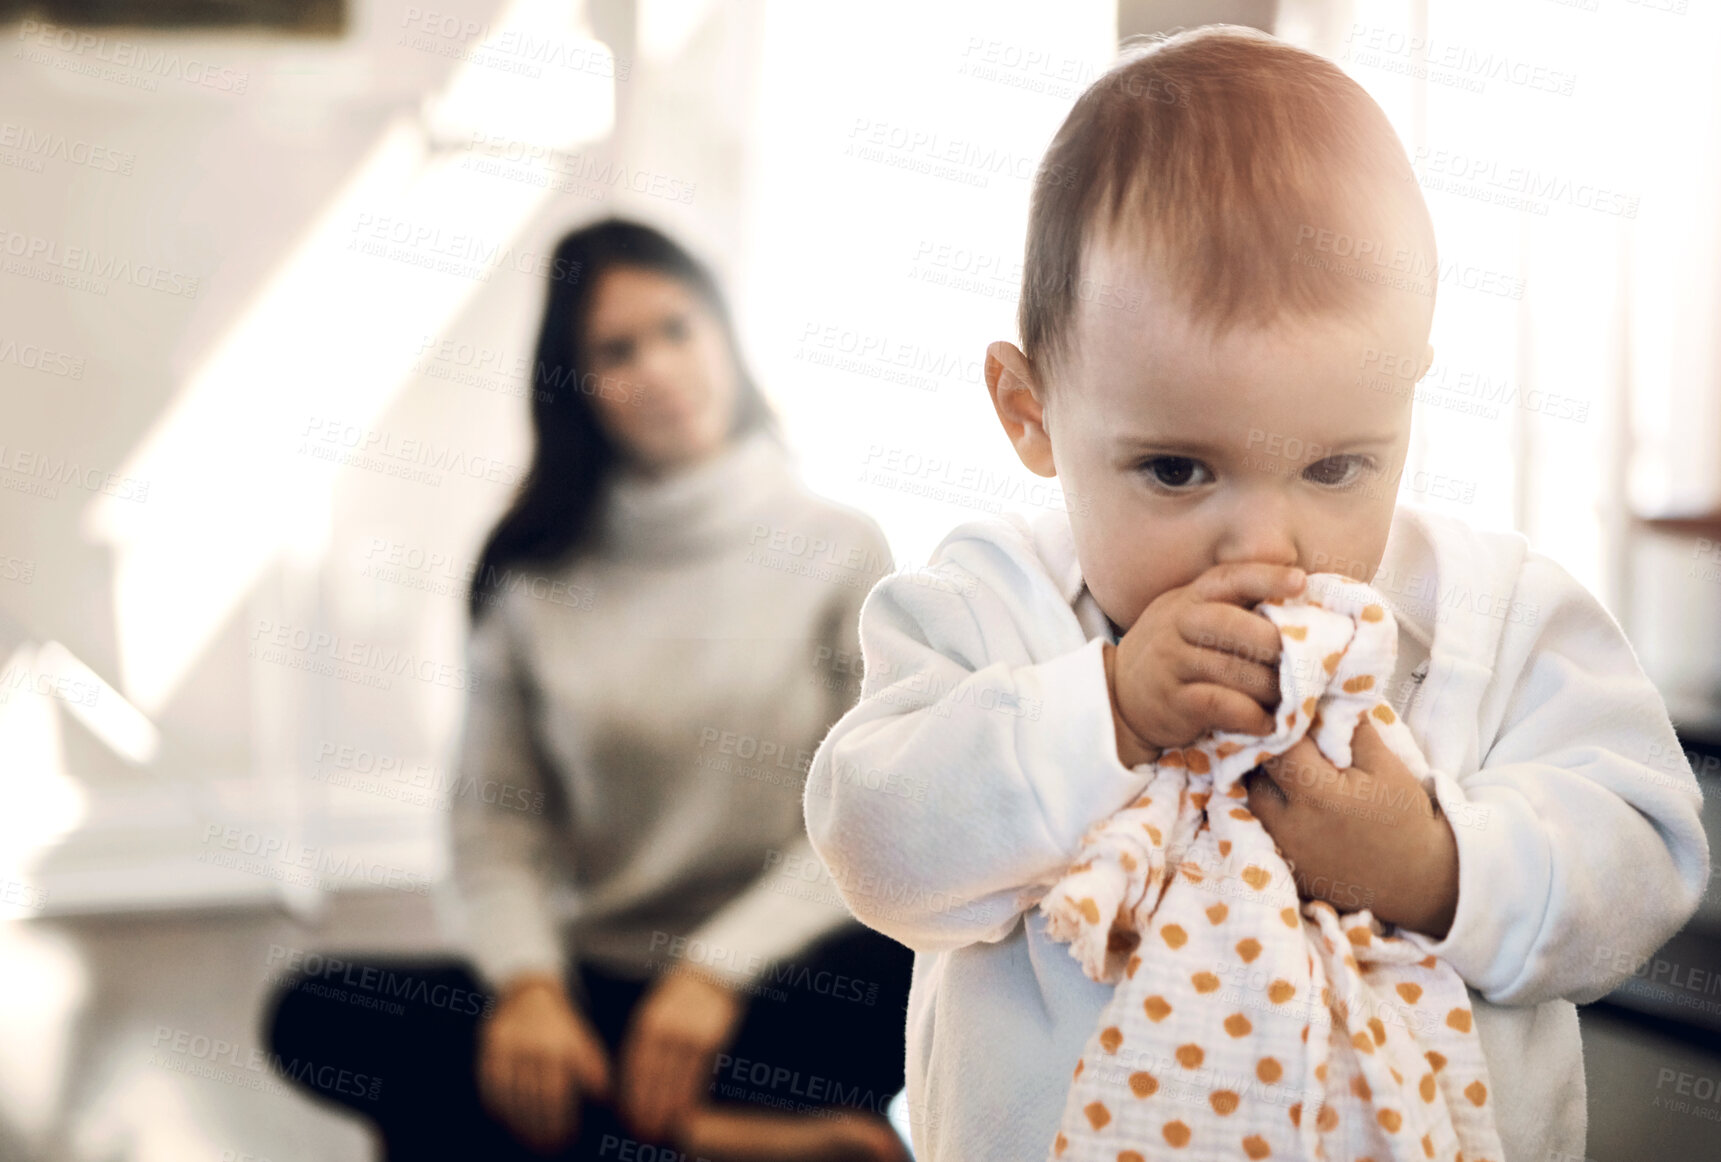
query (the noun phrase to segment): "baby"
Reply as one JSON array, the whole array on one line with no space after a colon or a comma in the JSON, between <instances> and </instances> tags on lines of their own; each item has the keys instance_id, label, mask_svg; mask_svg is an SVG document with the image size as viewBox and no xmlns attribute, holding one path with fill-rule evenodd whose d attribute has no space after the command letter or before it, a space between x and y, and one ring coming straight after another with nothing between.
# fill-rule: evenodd
<instances>
[{"instance_id":1,"label":"baby","mask_svg":"<svg viewBox=\"0 0 1721 1162\"><path fill-rule=\"evenodd\" d=\"M922 1162L1047 1158L1077 1063L1114 986L1090 979L1036 909L1096 826L1136 801L1159 754L1220 732L1270 733L1279 692L1280 630L1254 607L1298 597L1307 574L1337 573L1371 584L1389 603L1399 641L1389 700L1428 762L1427 788L1366 723L1356 729L1351 767L1337 770L1308 739L1249 773L1246 804L1294 870L1299 894L1422 936L1468 991L1506 1162L1584 1155L1586 1114L1576 1004L1599 999L1693 914L1709 870L1695 777L1651 760L1680 750L1663 705L1613 618L1578 582L1519 535L1472 530L1458 520L1394 502L1410 435L1411 397L1358 372L1389 360L1420 375L1429 366L1435 266L1432 224L1402 146L1375 102L1330 62L1250 30L1207 26L1134 51L1082 94L1042 160L1042 171L1079 176L1034 187L1016 345L990 346L985 377L998 418L1027 469L1060 479L1070 510L966 523L944 538L925 573L886 578L862 609L863 698L824 739L809 773L806 813L811 840L857 917L916 951L907 1027L910 1118ZM858 768L926 791L908 798L832 774Z\"/></svg>"}]
</instances>

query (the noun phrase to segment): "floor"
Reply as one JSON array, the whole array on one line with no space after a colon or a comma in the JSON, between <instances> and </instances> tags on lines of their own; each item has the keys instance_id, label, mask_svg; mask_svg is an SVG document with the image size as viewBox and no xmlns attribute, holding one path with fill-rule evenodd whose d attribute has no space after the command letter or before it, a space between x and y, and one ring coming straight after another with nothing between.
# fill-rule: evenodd
<instances>
[{"instance_id":1,"label":"floor","mask_svg":"<svg viewBox=\"0 0 1721 1162\"><path fill-rule=\"evenodd\" d=\"M244 1063L261 1044L257 1009L269 981L294 951L409 951L432 925L427 905L392 892L387 897L339 896L314 931L283 913L252 910L177 915L0 923L0 1162L360 1162L373 1156L365 1130L322 1111ZM1583 1011L1591 1113L1588 1158L1593 1162L1721 1162L1721 1045L1670 1025L1650 1028L1627 1012L1602 1005ZM1523 1162L1577 1162L1550 1158Z\"/></svg>"}]
</instances>

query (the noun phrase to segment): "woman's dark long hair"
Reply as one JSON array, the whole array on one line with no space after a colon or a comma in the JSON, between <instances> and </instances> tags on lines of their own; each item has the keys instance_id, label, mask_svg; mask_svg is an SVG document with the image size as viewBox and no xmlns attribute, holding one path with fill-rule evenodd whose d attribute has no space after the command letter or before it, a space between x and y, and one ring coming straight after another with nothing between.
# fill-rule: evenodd
<instances>
[{"instance_id":1,"label":"woman's dark long hair","mask_svg":"<svg viewBox=\"0 0 1721 1162\"><path fill-rule=\"evenodd\" d=\"M605 484L620 462L621 452L602 429L591 398L598 377L587 374L583 339L594 292L606 270L620 266L649 270L679 279L707 305L723 331L739 379L730 439L761 426L776 430L776 418L742 360L730 314L716 280L701 262L662 232L640 223L612 218L570 232L557 243L550 267L550 280L535 352L530 394L534 444L531 466L514 501L486 538L468 594L468 609L474 623L501 594L510 567L525 564L547 567L563 564L588 544Z\"/></svg>"}]
</instances>

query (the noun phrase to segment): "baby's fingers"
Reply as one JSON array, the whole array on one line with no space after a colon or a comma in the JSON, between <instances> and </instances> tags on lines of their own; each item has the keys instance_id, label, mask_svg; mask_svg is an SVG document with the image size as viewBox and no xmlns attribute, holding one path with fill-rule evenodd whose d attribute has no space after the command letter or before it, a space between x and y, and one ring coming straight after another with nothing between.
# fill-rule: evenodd
<instances>
[{"instance_id":1,"label":"baby's fingers","mask_svg":"<svg viewBox=\"0 0 1721 1162\"><path fill-rule=\"evenodd\" d=\"M1377 777L1387 777L1400 780L1411 779L1415 777L1406 765L1386 743L1369 719L1364 717L1353 733L1351 741L1352 751L1352 767Z\"/></svg>"},{"instance_id":2,"label":"baby's fingers","mask_svg":"<svg viewBox=\"0 0 1721 1162\"><path fill-rule=\"evenodd\" d=\"M1274 729L1275 719L1261 707L1255 698L1224 685L1211 682L1197 681L1180 687L1173 698L1178 710L1197 730L1213 729L1222 731L1260 735L1268 734Z\"/></svg>"},{"instance_id":3,"label":"baby's fingers","mask_svg":"<svg viewBox=\"0 0 1721 1162\"><path fill-rule=\"evenodd\" d=\"M1343 777L1342 773L1328 761L1310 737L1305 735L1286 751L1262 764L1261 770L1288 796L1297 791L1318 796L1328 793L1339 785Z\"/></svg>"},{"instance_id":4,"label":"baby's fingers","mask_svg":"<svg viewBox=\"0 0 1721 1162\"><path fill-rule=\"evenodd\" d=\"M1202 602L1187 607L1178 619L1177 626L1180 639L1188 645L1234 654L1253 662L1273 668L1276 672L1281 654L1281 636L1278 628L1262 615L1220 602Z\"/></svg>"},{"instance_id":5,"label":"baby's fingers","mask_svg":"<svg viewBox=\"0 0 1721 1162\"><path fill-rule=\"evenodd\" d=\"M1178 658L1175 669L1178 680L1187 685L1214 684L1243 695L1259 707L1276 707L1279 693L1277 670L1218 651L1197 649L1187 651Z\"/></svg>"},{"instance_id":6,"label":"baby's fingers","mask_svg":"<svg viewBox=\"0 0 1721 1162\"><path fill-rule=\"evenodd\" d=\"M1215 566L1199 576L1188 587L1191 596L1199 601L1216 601L1244 607L1252 606L1264 600L1289 598L1302 591L1305 581L1305 572L1293 566L1274 565L1260 562L1231 562Z\"/></svg>"}]
</instances>

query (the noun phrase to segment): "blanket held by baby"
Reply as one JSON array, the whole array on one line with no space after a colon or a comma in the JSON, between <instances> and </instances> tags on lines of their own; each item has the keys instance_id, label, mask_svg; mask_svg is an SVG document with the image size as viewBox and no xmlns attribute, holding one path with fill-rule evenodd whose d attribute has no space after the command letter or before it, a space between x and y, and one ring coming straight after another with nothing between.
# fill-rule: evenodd
<instances>
[{"instance_id":1,"label":"blanket held by baby","mask_svg":"<svg viewBox=\"0 0 1721 1162\"><path fill-rule=\"evenodd\" d=\"M1325 1159L1334 1162L1500 1162L1502 1155L1491 1106L1489 1078L1464 984L1453 969L1427 952L1437 941L1383 925L1366 909L1342 914L1323 899L1300 902L1291 867L1245 803L1244 775L1310 733L1321 753L1341 771L1351 766L1353 731L1366 719L1417 778L1427 781L1427 760L1384 696L1396 659L1396 622L1372 587L1335 574L1313 574L1299 597L1255 607L1281 631L1280 697L1273 734L1263 737L1215 731L1188 747L1161 753L1140 796L1088 832L1076 861L1040 902L1049 935L1065 943L1091 979L1117 986L1077 1064L1050 1157L1068 1162L1145 1162L1149 1159Z\"/></svg>"}]
</instances>

